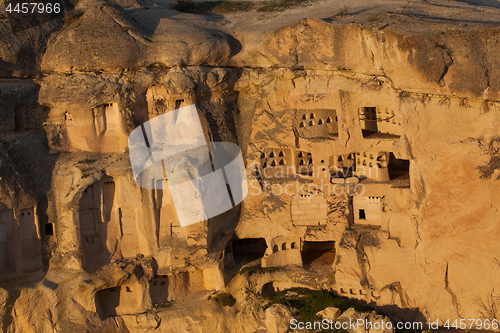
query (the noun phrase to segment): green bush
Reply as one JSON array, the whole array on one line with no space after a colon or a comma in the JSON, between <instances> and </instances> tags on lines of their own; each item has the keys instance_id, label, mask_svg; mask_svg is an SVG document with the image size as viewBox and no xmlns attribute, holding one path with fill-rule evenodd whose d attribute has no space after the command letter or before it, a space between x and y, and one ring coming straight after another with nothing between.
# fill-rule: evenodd
<instances>
[{"instance_id":1,"label":"green bush","mask_svg":"<svg viewBox=\"0 0 500 333\"><path fill-rule=\"evenodd\" d=\"M282 267L243 267L239 272L240 275L245 275L246 273L249 277L250 276L254 274L258 274L271 273L281 271L285 269Z\"/></svg>"},{"instance_id":2,"label":"green bush","mask_svg":"<svg viewBox=\"0 0 500 333\"><path fill-rule=\"evenodd\" d=\"M298 309L299 312L296 318L298 321L305 322L320 321L323 319L315 315L316 313L328 307L337 307L343 312L352 307L357 311L362 312L372 312L371 308L352 303L346 299L339 297L336 293L325 290L312 290L305 288L291 288L269 295L263 295L263 298L269 301L263 308L265 310L275 304L282 304L289 307Z\"/></svg>"},{"instance_id":3,"label":"green bush","mask_svg":"<svg viewBox=\"0 0 500 333\"><path fill-rule=\"evenodd\" d=\"M236 303L236 299L229 293L221 293L219 294L213 298L217 303L223 306L228 306L232 307Z\"/></svg>"}]
</instances>

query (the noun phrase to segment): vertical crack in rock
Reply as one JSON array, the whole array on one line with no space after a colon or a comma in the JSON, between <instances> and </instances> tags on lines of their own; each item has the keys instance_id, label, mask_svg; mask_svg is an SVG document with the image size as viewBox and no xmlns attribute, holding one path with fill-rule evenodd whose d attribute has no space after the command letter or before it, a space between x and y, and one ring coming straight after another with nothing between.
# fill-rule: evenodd
<instances>
[{"instance_id":1,"label":"vertical crack in rock","mask_svg":"<svg viewBox=\"0 0 500 333\"><path fill-rule=\"evenodd\" d=\"M452 303L455 308L456 312L459 317L461 317L459 311L459 305L458 300L455 294L449 285L449 275L448 277L449 271L449 265L448 261L446 265L445 278L445 290L451 295L452 299Z\"/></svg>"},{"instance_id":2,"label":"vertical crack in rock","mask_svg":"<svg viewBox=\"0 0 500 333\"><path fill-rule=\"evenodd\" d=\"M442 50L442 54L444 63L444 69L440 76L438 80L438 83L444 86L445 85L444 78L448 72L450 67L453 63L453 60L451 52L447 47L446 45L442 44L436 43L436 47L440 48Z\"/></svg>"},{"instance_id":3,"label":"vertical crack in rock","mask_svg":"<svg viewBox=\"0 0 500 333\"><path fill-rule=\"evenodd\" d=\"M363 234L361 233L358 238L356 244L356 252L359 266L360 266L361 271L362 275L360 280L360 284L363 286L369 287L368 273L371 269L369 260L367 255L364 249L364 245L362 243Z\"/></svg>"}]
</instances>

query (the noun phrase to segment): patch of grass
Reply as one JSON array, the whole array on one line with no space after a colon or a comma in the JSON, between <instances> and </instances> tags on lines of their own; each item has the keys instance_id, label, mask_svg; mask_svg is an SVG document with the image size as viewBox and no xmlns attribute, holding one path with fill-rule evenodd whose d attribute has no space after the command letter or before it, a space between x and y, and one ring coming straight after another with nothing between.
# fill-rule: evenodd
<instances>
[{"instance_id":1,"label":"patch of grass","mask_svg":"<svg viewBox=\"0 0 500 333\"><path fill-rule=\"evenodd\" d=\"M222 306L228 306L232 307L236 303L236 299L229 293L221 293L214 297L213 298L216 302ZM210 299L212 299L212 297L207 298Z\"/></svg>"},{"instance_id":2,"label":"patch of grass","mask_svg":"<svg viewBox=\"0 0 500 333\"><path fill-rule=\"evenodd\" d=\"M239 272L240 275L245 275L246 273L249 277L250 276L254 274L260 274L271 273L281 271L285 269L282 267L243 267Z\"/></svg>"},{"instance_id":3,"label":"patch of grass","mask_svg":"<svg viewBox=\"0 0 500 333\"><path fill-rule=\"evenodd\" d=\"M264 310L275 304L282 304L289 307L298 309L299 313L295 318L300 322L309 322L320 321L323 319L315 315L316 313L328 307L337 307L343 312L352 307L359 312L372 312L371 308L352 303L345 299L340 297L334 292L323 290L312 290L304 288L291 288L269 295L263 295L262 297L270 302L263 307ZM321 332L345 332L341 330L327 330Z\"/></svg>"}]
</instances>

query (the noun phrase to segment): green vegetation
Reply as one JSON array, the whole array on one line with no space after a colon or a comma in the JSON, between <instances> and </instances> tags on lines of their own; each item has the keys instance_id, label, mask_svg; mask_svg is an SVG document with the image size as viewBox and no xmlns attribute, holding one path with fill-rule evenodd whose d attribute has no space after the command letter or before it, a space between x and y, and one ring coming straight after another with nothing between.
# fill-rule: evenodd
<instances>
[{"instance_id":1,"label":"green vegetation","mask_svg":"<svg viewBox=\"0 0 500 333\"><path fill-rule=\"evenodd\" d=\"M282 11L284 10L298 7L302 5L307 5L311 0L277 0L260 2L240 1L226 1L194 2L186 0L178 0L176 4L172 8L181 12L197 14L224 14L238 12L244 12L254 10L258 12L263 12Z\"/></svg>"},{"instance_id":2,"label":"green vegetation","mask_svg":"<svg viewBox=\"0 0 500 333\"><path fill-rule=\"evenodd\" d=\"M219 294L213 298L217 303L223 306L228 306L232 307L236 303L236 299L229 293L221 293ZM210 299L212 299L212 297L207 298Z\"/></svg>"},{"instance_id":3,"label":"green vegetation","mask_svg":"<svg viewBox=\"0 0 500 333\"><path fill-rule=\"evenodd\" d=\"M312 290L304 288L291 288L269 295L263 295L262 297L269 302L262 308L265 310L275 304L282 304L291 308L295 308L299 310L298 314L295 318L300 322L309 322L320 321L323 319L315 315L316 313L328 307L337 307L343 312L352 307L359 312L370 312L373 310L367 306L363 306L352 303L345 299L340 297L334 292L323 290ZM322 332L344 332L341 330L327 330Z\"/></svg>"},{"instance_id":4,"label":"green vegetation","mask_svg":"<svg viewBox=\"0 0 500 333\"><path fill-rule=\"evenodd\" d=\"M246 273L249 277L250 276L254 274L259 274L272 273L284 270L284 268L282 267L243 267L239 272L240 275L245 275Z\"/></svg>"}]
</instances>

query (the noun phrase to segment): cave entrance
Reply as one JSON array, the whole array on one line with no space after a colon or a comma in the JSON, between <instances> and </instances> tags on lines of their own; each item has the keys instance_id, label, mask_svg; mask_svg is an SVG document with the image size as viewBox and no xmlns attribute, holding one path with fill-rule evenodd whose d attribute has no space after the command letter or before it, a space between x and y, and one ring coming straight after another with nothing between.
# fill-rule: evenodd
<instances>
[{"instance_id":1,"label":"cave entrance","mask_svg":"<svg viewBox=\"0 0 500 333\"><path fill-rule=\"evenodd\" d=\"M304 268L325 267L332 267L335 257L335 241L304 241L302 249L302 259Z\"/></svg>"},{"instance_id":2,"label":"cave entrance","mask_svg":"<svg viewBox=\"0 0 500 333\"><path fill-rule=\"evenodd\" d=\"M246 264L262 258L266 252L267 246L266 242L264 238L247 238L245 239L239 239L233 240L232 245L232 251L235 264L237 266Z\"/></svg>"},{"instance_id":3,"label":"cave entrance","mask_svg":"<svg viewBox=\"0 0 500 333\"><path fill-rule=\"evenodd\" d=\"M120 298L121 288L120 286L97 291L96 296L97 310L100 316L103 320L107 318L112 317L117 315L117 308L120 304Z\"/></svg>"},{"instance_id":4,"label":"cave entrance","mask_svg":"<svg viewBox=\"0 0 500 333\"><path fill-rule=\"evenodd\" d=\"M409 173L410 161L403 159L397 159L393 153L390 153L389 157L388 166L389 179L392 181L394 180L403 181L409 181Z\"/></svg>"},{"instance_id":5,"label":"cave entrance","mask_svg":"<svg viewBox=\"0 0 500 333\"><path fill-rule=\"evenodd\" d=\"M247 238L243 239L235 239L226 246L224 260L224 281L226 286L245 264L249 264L252 266L261 266L261 260L265 253L267 248L267 244L264 238Z\"/></svg>"},{"instance_id":6,"label":"cave entrance","mask_svg":"<svg viewBox=\"0 0 500 333\"><path fill-rule=\"evenodd\" d=\"M262 286L262 290L261 291L262 295L270 295L275 293L276 291L276 289L273 282L268 282Z\"/></svg>"}]
</instances>

